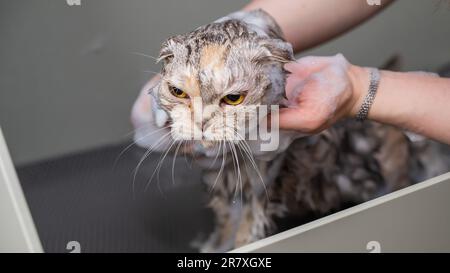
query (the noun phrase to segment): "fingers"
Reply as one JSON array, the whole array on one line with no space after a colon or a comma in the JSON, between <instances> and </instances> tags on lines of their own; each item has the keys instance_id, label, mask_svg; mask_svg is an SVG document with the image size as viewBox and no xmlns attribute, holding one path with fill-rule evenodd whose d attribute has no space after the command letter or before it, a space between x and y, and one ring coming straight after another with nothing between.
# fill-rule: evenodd
<instances>
[{"instance_id":1,"label":"fingers","mask_svg":"<svg viewBox=\"0 0 450 273\"><path fill-rule=\"evenodd\" d=\"M290 74L286 80L286 84L285 89L286 97L290 103L291 102L294 101L296 97L303 87L304 86L305 78L302 78L292 74L291 76Z\"/></svg>"},{"instance_id":2,"label":"fingers","mask_svg":"<svg viewBox=\"0 0 450 273\"><path fill-rule=\"evenodd\" d=\"M158 105L155 100L154 95L151 91L158 83L160 76L155 76L143 87L138 97L133 106L131 117L131 120L135 128L142 126L146 124L155 124L159 128L163 127L167 122L169 118L168 114L162 109Z\"/></svg>"},{"instance_id":3,"label":"fingers","mask_svg":"<svg viewBox=\"0 0 450 273\"><path fill-rule=\"evenodd\" d=\"M321 69L325 66L328 65L333 57L306 56L308 57L299 58L297 61L288 63L284 65L284 68L288 71L301 77L302 76L306 76L317 71Z\"/></svg>"},{"instance_id":4,"label":"fingers","mask_svg":"<svg viewBox=\"0 0 450 273\"><path fill-rule=\"evenodd\" d=\"M156 75L148 81L145 85L142 90L147 93L147 94L151 92L152 90L158 83L161 79L161 77L158 73L158 75Z\"/></svg>"},{"instance_id":5,"label":"fingers","mask_svg":"<svg viewBox=\"0 0 450 273\"><path fill-rule=\"evenodd\" d=\"M155 108L154 112L155 118L155 123L157 126L157 127L161 128L165 126L169 119L167 112L159 108Z\"/></svg>"},{"instance_id":6,"label":"fingers","mask_svg":"<svg viewBox=\"0 0 450 273\"><path fill-rule=\"evenodd\" d=\"M156 94L152 92L151 91L149 95L146 95L151 98L151 110L153 113L155 123L158 128L164 127L168 121L169 119L168 113L160 107L156 101L155 94L156 96ZM150 84L156 85L159 79L160 78L155 79L156 77L151 80ZM152 89L156 86L152 86L151 89Z\"/></svg>"},{"instance_id":7,"label":"fingers","mask_svg":"<svg viewBox=\"0 0 450 273\"><path fill-rule=\"evenodd\" d=\"M307 128L302 127L303 122L301 114L299 110L297 109L287 108L284 108L280 109L279 119L279 123L280 129L302 131Z\"/></svg>"},{"instance_id":8,"label":"fingers","mask_svg":"<svg viewBox=\"0 0 450 273\"><path fill-rule=\"evenodd\" d=\"M306 77L313 73L321 70L325 67L331 64L340 64L344 65L348 63L344 56L342 54L338 54L330 57L316 56L311 56L303 57L293 62L288 63L284 65L284 69L300 77Z\"/></svg>"},{"instance_id":9,"label":"fingers","mask_svg":"<svg viewBox=\"0 0 450 273\"><path fill-rule=\"evenodd\" d=\"M303 87L305 85L305 81L312 75L324 69L331 61L332 57L327 57L307 56L309 57L304 57L294 62L291 62L284 65L284 68L291 73L287 78L285 90L286 90L286 97L291 101Z\"/></svg>"},{"instance_id":10,"label":"fingers","mask_svg":"<svg viewBox=\"0 0 450 273\"><path fill-rule=\"evenodd\" d=\"M283 130L294 130L299 132L304 133L310 134L320 132L324 126L323 122L319 119L315 119L305 118L306 116L302 114L303 110L296 108L281 108L279 114L279 128Z\"/></svg>"},{"instance_id":11,"label":"fingers","mask_svg":"<svg viewBox=\"0 0 450 273\"><path fill-rule=\"evenodd\" d=\"M286 81L286 96L290 102L287 104L293 108L286 108L280 109L279 122L280 129L299 131L305 133L316 133L325 129L338 119L337 112L343 106L350 96L349 81L347 71L349 64L345 58L341 54L331 57L317 57L313 56L301 58L297 61L285 65L285 69L291 72Z\"/></svg>"}]
</instances>

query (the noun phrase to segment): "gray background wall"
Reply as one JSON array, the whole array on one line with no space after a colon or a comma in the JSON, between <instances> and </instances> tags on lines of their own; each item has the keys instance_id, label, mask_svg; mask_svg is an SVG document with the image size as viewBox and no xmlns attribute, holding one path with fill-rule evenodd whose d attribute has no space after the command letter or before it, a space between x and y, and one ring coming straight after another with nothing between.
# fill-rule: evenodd
<instances>
[{"instance_id":1,"label":"gray background wall","mask_svg":"<svg viewBox=\"0 0 450 273\"><path fill-rule=\"evenodd\" d=\"M131 54L137 52L156 56L161 42L170 35L185 32L243 6L248 1L178 0L151 1L139 0L81 0L83 5L70 7L62 0L0 0L0 123L10 147L15 163L20 164L117 141L125 138L132 129L129 122L129 111L139 89L151 75L143 70L157 71L159 67L151 59ZM438 0L400 0L379 16L348 34L304 54L328 55L342 52L354 63L362 65L380 65L389 57L397 53L403 56L403 70L433 70L450 61L450 6Z\"/></svg>"}]
</instances>

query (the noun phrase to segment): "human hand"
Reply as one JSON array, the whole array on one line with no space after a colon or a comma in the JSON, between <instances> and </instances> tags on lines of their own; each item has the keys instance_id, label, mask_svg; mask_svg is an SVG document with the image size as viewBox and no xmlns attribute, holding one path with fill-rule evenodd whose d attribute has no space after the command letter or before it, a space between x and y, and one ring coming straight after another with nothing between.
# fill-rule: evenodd
<instances>
[{"instance_id":1,"label":"human hand","mask_svg":"<svg viewBox=\"0 0 450 273\"><path fill-rule=\"evenodd\" d=\"M138 97L133 106L131 114L131 119L134 129L134 140L139 146L148 148L151 147L157 150L163 150L168 146L169 142L167 141L170 130L166 125L168 118L166 112L158 107L152 95L151 91L158 83L160 76L154 76L142 89Z\"/></svg>"},{"instance_id":2,"label":"human hand","mask_svg":"<svg viewBox=\"0 0 450 273\"><path fill-rule=\"evenodd\" d=\"M287 108L280 109L279 122L280 129L293 130L308 134L314 134L326 129L341 119L355 116L362 102L361 90L363 90L364 83L368 81L367 71L363 68L351 65L342 54L331 57L305 57L285 65L285 69L291 73L287 79L286 86Z\"/></svg>"}]
</instances>

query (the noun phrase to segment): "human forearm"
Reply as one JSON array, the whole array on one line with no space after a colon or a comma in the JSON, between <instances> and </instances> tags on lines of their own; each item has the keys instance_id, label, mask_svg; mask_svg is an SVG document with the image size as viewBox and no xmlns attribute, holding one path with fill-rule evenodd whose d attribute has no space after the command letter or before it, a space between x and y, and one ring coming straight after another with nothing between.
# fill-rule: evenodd
<instances>
[{"instance_id":1,"label":"human forearm","mask_svg":"<svg viewBox=\"0 0 450 273\"><path fill-rule=\"evenodd\" d=\"M302 51L329 40L356 26L369 18L394 1L392 0L382 0L382 5L378 6L370 6L366 1L360 0L322 0L318 1L306 0L254 0L243 9L250 10L261 8L273 16L282 29L287 39L293 46L295 52Z\"/></svg>"},{"instance_id":2,"label":"human forearm","mask_svg":"<svg viewBox=\"0 0 450 273\"><path fill-rule=\"evenodd\" d=\"M418 73L402 73L387 71L382 71L380 85L374 102L369 112L368 118L372 120L406 129L437 140L445 143L450 144L450 79L440 78L428 74ZM360 106L368 88L368 74L367 69L358 67L352 67L353 77L355 81L355 101L354 106L350 112L350 116L354 117Z\"/></svg>"}]
</instances>

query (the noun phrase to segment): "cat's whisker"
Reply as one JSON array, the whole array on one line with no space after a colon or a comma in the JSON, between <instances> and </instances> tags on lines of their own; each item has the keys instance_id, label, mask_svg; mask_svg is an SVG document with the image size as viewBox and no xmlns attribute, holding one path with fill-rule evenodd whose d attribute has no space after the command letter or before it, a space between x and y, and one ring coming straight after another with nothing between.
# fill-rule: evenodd
<instances>
[{"instance_id":1,"label":"cat's whisker","mask_svg":"<svg viewBox=\"0 0 450 273\"><path fill-rule=\"evenodd\" d=\"M155 133L160 132L160 131L168 128L168 126L161 128L157 130L151 132L141 137L136 140L133 140L131 144L127 145L119 154L116 158L113 165L113 169L115 169L116 166L122 155L133 146L137 144L136 142L152 135ZM136 132L135 131L134 129L132 133Z\"/></svg>"},{"instance_id":2,"label":"cat's whisker","mask_svg":"<svg viewBox=\"0 0 450 273\"><path fill-rule=\"evenodd\" d=\"M159 179L159 173L160 167L161 167L164 160L171 149L176 142L176 140L172 140L170 145L169 147L160 157L158 161L158 163L150 178L147 183L144 189L144 192L146 192L152 181L155 174L157 174L157 179ZM163 194L163 193L158 182L158 188L161 194Z\"/></svg>"},{"instance_id":3,"label":"cat's whisker","mask_svg":"<svg viewBox=\"0 0 450 273\"><path fill-rule=\"evenodd\" d=\"M253 167L253 168L258 176L261 183L264 189L267 201L268 199L269 201L269 196L268 192L267 187L261 174L254 158L252 154L251 153L250 148L246 142L243 143L245 143L244 147L247 146L247 156Z\"/></svg>"},{"instance_id":4,"label":"cat's whisker","mask_svg":"<svg viewBox=\"0 0 450 273\"><path fill-rule=\"evenodd\" d=\"M238 149L240 154L243 159L245 167L246 173L247 173L247 177L248 179L249 169L250 169L248 165L246 160L245 159L244 155L247 156L247 157L249 156L245 155L245 151L244 154L242 152L243 148L240 142L238 142L237 145ZM243 185L241 181L241 204L243 200L242 201L243 189Z\"/></svg>"},{"instance_id":5,"label":"cat's whisker","mask_svg":"<svg viewBox=\"0 0 450 273\"><path fill-rule=\"evenodd\" d=\"M128 132L121 136L124 138L126 138L135 133L136 133L136 131L141 129L145 127L147 127L151 124L141 124L141 125L136 127L132 130ZM166 127L159 128L161 129L168 128L168 126L164 126Z\"/></svg>"},{"instance_id":6,"label":"cat's whisker","mask_svg":"<svg viewBox=\"0 0 450 273\"><path fill-rule=\"evenodd\" d=\"M242 147L244 147L245 155L246 153L247 157L251 163L255 171L259 177L265 191L266 197L268 199L269 199L269 195L264 181L254 158L250 147L243 137L236 131L235 132L239 139L240 139L238 143L241 143Z\"/></svg>"},{"instance_id":7,"label":"cat's whisker","mask_svg":"<svg viewBox=\"0 0 450 273\"><path fill-rule=\"evenodd\" d=\"M189 141L185 141L183 145L184 153L183 152L184 156L184 159L186 164L189 165L189 163L187 159L187 154L188 154L187 150L187 146L190 142Z\"/></svg>"},{"instance_id":8,"label":"cat's whisker","mask_svg":"<svg viewBox=\"0 0 450 273\"><path fill-rule=\"evenodd\" d=\"M139 125L141 126L136 127L132 130L128 132L121 136L124 138L126 138L133 134L139 129L143 128L144 127L149 125L145 124L143 125Z\"/></svg>"},{"instance_id":9,"label":"cat's whisker","mask_svg":"<svg viewBox=\"0 0 450 273\"><path fill-rule=\"evenodd\" d=\"M234 152L235 155L237 168L238 178L236 186L236 197L238 192L238 191L242 186L242 179L240 167L238 153L237 155L236 147L234 143L232 143L232 148ZM241 195L241 202L242 200L242 193ZM242 201L241 204L242 206Z\"/></svg>"},{"instance_id":10,"label":"cat's whisker","mask_svg":"<svg viewBox=\"0 0 450 273\"><path fill-rule=\"evenodd\" d=\"M170 145L170 146L165 152L161 154L158 160L157 166L155 168L150 178L149 180L148 178L146 185L144 189L144 192L146 192L156 172L157 174L157 171L159 176L159 168L166 155L170 150L174 142L174 140L173 140ZM161 188L158 179L157 187L158 185L158 189L162 196L164 196L163 192Z\"/></svg>"},{"instance_id":11,"label":"cat's whisker","mask_svg":"<svg viewBox=\"0 0 450 273\"><path fill-rule=\"evenodd\" d=\"M143 156L138 163L134 171L134 175L133 178L135 179L139 168L140 166L151 153L164 142L161 141L166 139L165 138L171 134L171 132L168 132L160 137L156 142L156 143L151 146L144 154Z\"/></svg>"},{"instance_id":12,"label":"cat's whisker","mask_svg":"<svg viewBox=\"0 0 450 273\"><path fill-rule=\"evenodd\" d=\"M156 178L158 186L159 191L162 193L161 188L159 182L159 173L161 169L162 163L163 165L164 160L169 153L173 146L176 142L176 140L172 140L170 144L169 143L169 148L159 157L158 162L154 171L148 182L149 184L153 179L153 177L156 173ZM144 190L145 192L147 189L147 185Z\"/></svg>"},{"instance_id":13,"label":"cat's whisker","mask_svg":"<svg viewBox=\"0 0 450 273\"><path fill-rule=\"evenodd\" d=\"M156 61L158 61L158 58L157 58L153 56L138 52L131 52L131 54L132 54L145 57L153 59Z\"/></svg>"},{"instance_id":14,"label":"cat's whisker","mask_svg":"<svg viewBox=\"0 0 450 273\"><path fill-rule=\"evenodd\" d=\"M238 178L236 163L233 147L232 145L234 145L232 141L229 141L225 140L225 144L229 144L227 145L229 146L232 160L234 173L237 178ZM235 191L233 199L234 199L233 201L234 203L237 194L237 190L238 188L236 183L235 190ZM228 132L226 131L231 130L231 131L234 129L227 127L224 128L224 131L226 136Z\"/></svg>"},{"instance_id":15,"label":"cat's whisker","mask_svg":"<svg viewBox=\"0 0 450 273\"><path fill-rule=\"evenodd\" d=\"M161 75L161 76L163 75L159 72L157 72L149 70L144 70L141 72L150 73L151 73L155 75Z\"/></svg>"},{"instance_id":16,"label":"cat's whisker","mask_svg":"<svg viewBox=\"0 0 450 273\"><path fill-rule=\"evenodd\" d=\"M214 189L215 186L220 176L221 176L225 166L227 153L226 154L225 147L226 143L222 140L221 141L221 146L223 151L222 154L222 160L221 167L212 186L210 190L210 195Z\"/></svg>"},{"instance_id":17,"label":"cat's whisker","mask_svg":"<svg viewBox=\"0 0 450 273\"><path fill-rule=\"evenodd\" d=\"M163 143L162 140L163 140L172 133L170 131L159 138L156 143L149 148L144 154L137 165L134 171L132 183L132 187L133 197L135 194L135 183L139 168L148 156L157 148Z\"/></svg>"},{"instance_id":18,"label":"cat's whisker","mask_svg":"<svg viewBox=\"0 0 450 273\"><path fill-rule=\"evenodd\" d=\"M235 186L233 201L234 202L235 202L238 190L239 179L240 177L240 172L238 162L237 155L232 142L230 142L228 143L230 148L231 154L233 161L234 173L238 180Z\"/></svg>"},{"instance_id":19,"label":"cat's whisker","mask_svg":"<svg viewBox=\"0 0 450 273\"><path fill-rule=\"evenodd\" d=\"M150 179L148 180L144 189L144 192L146 192L146 189L147 191L149 185L149 181L151 181L155 173L158 168L160 161L161 163L161 158L163 157L165 153L162 153L159 158L158 161L157 165L154 170L152 174ZM168 152L170 150L171 146L165 151ZM173 144L174 140L173 141L172 139L171 144ZM160 192L162 193L161 189L159 188ZM157 186L159 187L159 185Z\"/></svg>"},{"instance_id":20,"label":"cat's whisker","mask_svg":"<svg viewBox=\"0 0 450 273\"><path fill-rule=\"evenodd\" d=\"M173 157L172 164L172 174L171 172L172 178L172 184L175 185L174 172L176 158L178 153L179 149L183 143L184 141L185 140L181 140L178 145L175 151L175 153Z\"/></svg>"},{"instance_id":21,"label":"cat's whisker","mask_svg":"<svg viewBox=\"0 0 450 273\"><path fill-rule=\"evenodd\" d=\"M136 131L149 126L148 124L143 124L141 125L136 127L132 130L128 132L123 135L122 134L122 138L127 138L131 135L136 133ZM166 128L165 126L164 128L160 128L162 129Z\"/></svg>"},{"instance_id":22,"label":"cat's whisker","mask_svg":"<svg viewBox=\"0 0 450 273\"><path fill-rule=\"evenodd\" d=\"M221 142L219 142L219 145L215 145L216 149L217 147L217 152L215 157L213 161L210 166L210 167L214 166L215 163L219 155Z\"/></svg>"},{"instance_id":23,"label":"cat's whisker","mask_svg":"<svg viewBox=\"0 0 450 273\"><path fill-rule=\"evenodd\" d=\"M136 195L135 192L135 182L137 174L138 168L137 166L134 171L132 183L132 191L133 199L134 199ZM146 157L147 153L149 153L149 152L152 148L151 146L150 149L149 147L141 158L140 161L144 161Z\"/></svg>"},{"instance_id":24,"label":"cat's whisker","mask_svg":"<svg viewBox=\"0 0 450 273\"><path fill-rule=\"evenodd\" d=\"M230 154L232 161L233 166L233 170L236 176L237 176L236 173L235 161L232 150L230 145L232 145L228 142L225 142L225 144L228 144L230 150Z\"/></svg>"},{"instance_id":25,"label":"cat's whisker","mask_svg":"<svg viewBox=\"0 0 450 273\"><path fill-rule=\"evenodd\" d=\"M192 169L193 164L196 159L192 157L190 157L189 168ZM192 150L192 145L196 144L192 141L191 142L191 152Z\"/></svg>"},{"instance_id":26,"label":"cat's whisker","mask_svg":"<svg viewBox=\"0 0 450 273\"><path fill-rule=\"evenodd\" d=\"M160 171L164 161L166 157L171 150L173 146L176 142L176 140L173 140L172 144L170 146L164 155L164 156L160 162L157 167L157 175L156 173L157 181L157 185L159 190L162 195L164 195L162 190L160 186Z\"/></svg>"},{"instance_id":27,"label":"cat's whisker","mask_svg":"<svg viewBox=\"0 0 450 273\"><path fill-rule=\"evenodd\" d=\"M241 167L239 162L239 158L237 152L236 146L234 145L233 144L233 148L235 151L237 161L238 169L239 179L238 177L238 182L240 186L241 196L240 194L241 204L242 207L243 203L243 181L241 171Z\"/></svg>"}]
</instances>

